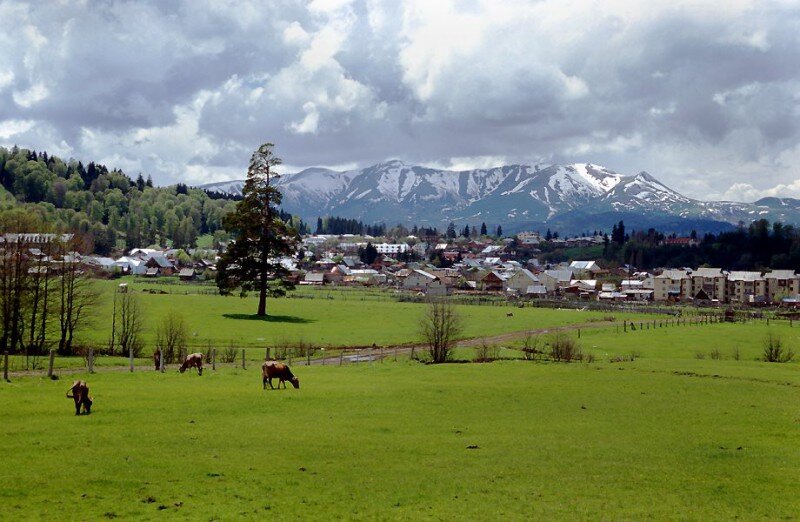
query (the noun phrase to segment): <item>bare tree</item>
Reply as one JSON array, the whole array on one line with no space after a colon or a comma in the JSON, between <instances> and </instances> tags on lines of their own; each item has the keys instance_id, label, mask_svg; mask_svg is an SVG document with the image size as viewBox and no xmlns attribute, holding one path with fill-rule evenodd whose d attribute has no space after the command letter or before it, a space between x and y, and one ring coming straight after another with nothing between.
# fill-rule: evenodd
<instances>
[{"instance_id":1,"label":"bare tree","mask_svg":"<svg viewBox=\"0 0 800 522\"><path fill-rule=\"evenodd\" d=\"M187 344L188 333L186 324L183 315L176 311L171 311L163 318L156 331L156 348L160 350L165 363L173 363L177 355L186 348Z\"/></svg>"},{"instance_id":2,"label":"bare tree","mask_svg":"<svg viewBox=\"0 0 800 522\"><path fill-rule=\"evenodd\" d=\"M78 257L78 251L86 252L91 250L86 242L81 239L74 239L64 245L62 252L61 263L58 285L59 306L58 310L59 328L58 352L63 355L72 355L75 331L89 323L91 316L91 310L97 302L99 295L86 268Z\"/></svg>"},{"instance_id":3,"label":"bare tree","mask_svg":"<svg viewBox=\"0 0 800 522\"><path fill-rule=\"evenodd\" d=\"M447 300L431 300L420 322L419 331L421 337L427 345L432 362L439 363L447 361L450 357L457 338L463 330L461 318L455 308Z\"/></svg>"},{"instance_id":4,"label":"bare tree","mask_svg":"<svg viewBox=\"0 0 800 522\"><path fill-rule=\"evenodd\" d=\"M141 353L143 346L141 335L143 328L143 323L139 301L137 296L129 291L121 292L117 307L119 315L117 330L118 330L117 341L120 347L122 355L126 355L132 348L135 357Z\"/></svg>"}]
</instances>

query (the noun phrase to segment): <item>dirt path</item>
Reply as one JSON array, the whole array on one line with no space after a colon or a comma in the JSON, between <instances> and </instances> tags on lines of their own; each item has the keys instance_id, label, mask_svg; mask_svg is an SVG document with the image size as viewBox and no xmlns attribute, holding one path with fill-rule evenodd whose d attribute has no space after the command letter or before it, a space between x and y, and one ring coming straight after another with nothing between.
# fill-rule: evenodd
<instances>
[{"instance_id":1,"label":"dirt path","mask_svg":"<svg viewBox=\"0 0 800 522\"><path fill-rule=\"evenodd\" d=\"M457 347L473 347L478 346L485 342L491 345L509 342L525 338L529 333L535 336L562 331L572 331L580 329L589 329L619 325L621 323L597 321L588 323L575 324L564 326L509 332L490 336L476 337L462 340L457 343ZM342 358L349 363L364 362L381 359L379 348L372 351L371 358L365 349L361 348L348 355L341 356L340 354L318 358L311 359L311 365L337 365ZM410 354L413 350L418 351L427 349L425 344L402 344L383 347L383 358L393 357L395 353L400 354ZM37 370L21 370L9 372L9 377L42 376L46 375L46 368ZM95 373L130 372L130 367L126 365L122 366L95 366ZM86 372L86 367L74 367L70 368L54 368L54 374L58 377ZM134 366L134 372L155 372L152 364L138 364ZM293 366L305 366L307 361L302 358L295 358ZM248 369L258 368L256 361L247 361ZM166 372L177 371L177 366L166 368ZM232 367L231 363L224 363L224 367ZM206 363L205 367L208 371L212 365ZM237 360L236 367L240 366L241 362Z\"/></svg>"}]
</instances>

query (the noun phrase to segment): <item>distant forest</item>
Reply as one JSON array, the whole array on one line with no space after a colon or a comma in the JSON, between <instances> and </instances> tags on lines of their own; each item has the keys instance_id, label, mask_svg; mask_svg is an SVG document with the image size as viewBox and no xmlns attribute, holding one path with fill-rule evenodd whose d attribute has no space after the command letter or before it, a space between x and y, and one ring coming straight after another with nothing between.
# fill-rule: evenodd
<instances>
[{"instance_id":1,"label":"distant forest","mask_svg":"<svg viewBox=\"0 0 800 522\"><path fill-rule=\"evenodd\" d=\"M222 217L235 207L235 199L179 184L166 187L154 187L150 177L144 178L140 173L135 179L118 169L110 170L104 165L73 160L66 161L46 153L15 147L8 149L0 147L0 221L8 226L12 213L21 210L55 232L83 233L93 239L95 252L104 256L123 246L127 249L152 245L191 248L195 246L198 236L212 234L216 244L228 237L222 228ZM281 216L292 223L302 233L306 231L305 223L287 214Z\"/></svg>"},{"instance_id":2,"label":"distant forest","mask_svg":"<svg viewBox=\"0 0 800 522\"><path fill-rule=\"evenodd\" d=\"M800 269L800 229L793 226L761 219L747 225L742 224L736 230L717 234L706 234L699 238L694 232L691 237L698 242L693 247L667 243L668 237L654 229L626 232L624 222L615 225L611 235L591 259L604 260L607 266L618 266L629 265L641 269L651 269L661 267L686 267L713 266L729 270ZM553 262L566 260L571 254L550 244L544 246L543 260Z\"/></svg>"}]
</instances>

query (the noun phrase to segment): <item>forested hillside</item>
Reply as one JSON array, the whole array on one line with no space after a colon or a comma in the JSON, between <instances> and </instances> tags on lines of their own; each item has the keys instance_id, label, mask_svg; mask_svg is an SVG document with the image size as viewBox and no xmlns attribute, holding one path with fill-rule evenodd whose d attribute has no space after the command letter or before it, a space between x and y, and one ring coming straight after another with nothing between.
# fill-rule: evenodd
<instances>
[{"instance_id":1,"label":"forested hillside","mask_svg":"<svg viewBox=\"0 0 800 522\"><path fill-rule=\"evenodd\" d=\"M235 201L181 184L165 187L154 187L150 177L146 179L140 174L134 179L118 169L110 170L105 166L93 163L84 164L75 160L65 161L55 156L15 147L10 149L0 148L0 215L21 207L40 218L52 231L63 232L88 233L93 239L95 253L106 255L117 249L155 245L192 248L200 235L211 234L218 240L226 239L221 226L223 216L234 207Z\"/></svg>"}]
</instances>

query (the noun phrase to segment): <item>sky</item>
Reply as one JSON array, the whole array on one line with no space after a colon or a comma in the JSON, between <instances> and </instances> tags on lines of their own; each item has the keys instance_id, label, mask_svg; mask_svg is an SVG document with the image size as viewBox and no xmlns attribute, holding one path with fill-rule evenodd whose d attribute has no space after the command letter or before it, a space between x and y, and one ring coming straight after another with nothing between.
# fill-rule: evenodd
<instances>
[{"instance_id":1,"label":"sky","mask_svg":"<svg viewBox=\"0 0 800 522\"><path fill-rule=\"evenodd\" d=\"M180 182L195 184L244 178L250 154L263 142L273 142L287 173L315 165L347 170L391 159L435 167L466 169L517 163L596 163L626 175L646 171L683 194L700 199L752 200L769 195L800 197L800 5L797 1L565 0L310 0L42 1L0 0L0 146L18 145L125 170L129 175L150 174L158 185Z\"/></svg>"}]
</instances>

